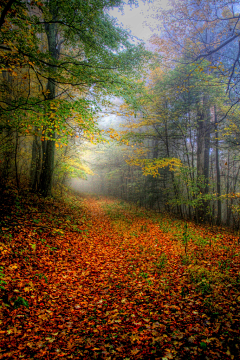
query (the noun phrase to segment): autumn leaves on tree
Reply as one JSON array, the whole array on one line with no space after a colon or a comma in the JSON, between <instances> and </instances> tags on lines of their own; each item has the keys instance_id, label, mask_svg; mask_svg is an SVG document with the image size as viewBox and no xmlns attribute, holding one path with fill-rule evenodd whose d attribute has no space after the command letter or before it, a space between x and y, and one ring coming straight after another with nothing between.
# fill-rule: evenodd
<instances>
[{"instance_id":1,"label":"autumn leaves on tree","mask_svg":"<svg viewBox=\"0 0 240 360\"><path fill-rule=\"evenodd\" d=\"M97 104L100 104L100 96L118 95L127 98L131 97L132 80L144 58L144 52L141 46L134 46L129 42L127 32L117 27L114 20L109 17L106 11L109 7L120 6L121 1L77 1L69 2L48 0L50 1L33 1L29 3L12 1L2 4L1 52L2 72L2 130L3 135L7 140L3 147L5 153L2 174L4 183L13 167L11 154L16 147L15 158L21 155L16 153L23 150L19 144L19 138L28 136L29 140L33 138L31 169L31 187L46 196L51 195L51 190L55 163L54 154L56 146L71 144L73 136L84 132L86 136L96 135L99 131L93 117ZM29 149L30 141L24 143L24 150ZM24 172L29 171L29 162L25 167ZM20 172L15 168L17 179Z\"/></svg>"}]
</instances>

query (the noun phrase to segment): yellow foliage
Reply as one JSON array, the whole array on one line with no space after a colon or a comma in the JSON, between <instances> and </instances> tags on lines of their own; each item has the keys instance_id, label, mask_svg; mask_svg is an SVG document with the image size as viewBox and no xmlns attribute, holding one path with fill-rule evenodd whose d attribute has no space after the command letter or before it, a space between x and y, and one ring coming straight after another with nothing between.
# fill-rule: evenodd
<instances>
[{"instance_id":1,"label":"yellow foliage","mask_svg":"<svg viewBox=\"0 0 240 360\"><path fill-rule=\"evenodd\" d=\"M71 159L67 159L67 161L68 165L74 167L76 169L84 171L86 174L90 175L94 175L93 171L85 164L81 163L79 163L79 160L75 160L70 158Z\"/></svg>"},{"instance_id":2,"label":"yellow foliage","mask_svg":"<svg viewBox=\"0 0 240 360\"><path fill-rule=\"evenodd\" d=\"M130 159L126 160L127 164L131 165L132 166L138 166L142 168L143 174L143 175L148 176L146 175L151 175L155 177L159 176L159 169L164 168L168 168L170 172L171 171L177 171L182 164L181 160L176 158L172 158L146 159L142 159L131 157Z\"/></svg>"}]
</instances>

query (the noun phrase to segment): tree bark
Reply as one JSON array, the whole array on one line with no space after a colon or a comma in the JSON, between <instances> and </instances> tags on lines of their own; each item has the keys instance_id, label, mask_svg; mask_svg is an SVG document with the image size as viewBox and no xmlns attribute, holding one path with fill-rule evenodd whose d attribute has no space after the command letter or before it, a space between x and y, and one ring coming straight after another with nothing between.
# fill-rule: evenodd
<instances>
[{"instance_id":1,"label":"tree bark","mask_svg":"<svg viewBox=\"0 0 240 360\"><path fill-rule=\"evenodd\" d=\"M3 163L2 170L0 176L0 185L2 189L4 189L6 185L9 178L9 176L13 162L15 152L14 137L14 129L8 122L6 117L5 121L5 125L3 127L3 136L4 140L3 149ZM13 97L13 79L10 73L8 73L5 69L2 73L6 94L5 96L5 100L8 105L11 105ZM12 112L10 112L9 117L13 116Z\"/></svg>"},{"instance_id":2,"label":"tree bark","mask_svg":"<svg viewBox=\"0 0 240 360\"><path fill-rule=\"evenodd\" d=\"M218 130L217 117L216 106L214 106L215 124L215 134L216 160L216 169L217 195L217 215L216 224L219 225L221 224L221 217L222 219L221 210L221 202L220 198L221 192L221 180L220 175L219 156L219 149Z\"/></svg>"},{"instance_id":3,"label":"tree bark","mask_svg":"<svg viewBox=\"0 0 240 360\"><path fill-rule=\"evenodd\" d=\"M49 115L48 137L44 142L43 147L43 157L41 174L40 179L39 192L45 197L52 195L52 184L54 167L55 139L55 127L54 123ZM53 62L58 59L57 42L57 29L55 23L46 23L45 26L48 42L48 49L51 56ZM49 76L47 86L47 94L49 100L54 100L56 96L56 85L53 76L54 71L55 67L51 67L53 68L49 69L51 75ZM50 0L49 4L50 12L54 21L57 19L57 13L56 4L51 0ZM51 108L48 108L48 115L52 112Z\"/></svg>"},{"instance_id":4,"label":"tree bark","mask_svg":"<svg viewBox=\"0 0 240 360\"><path fill-rule=\"evenodd\" d=\"M0 30L3 25L8 12L10 11L12 6L15 1L16 3L16 0L9 0L5 5L2 10L0 18Z\"/></svg>"},{"instance_id":5,"label":"tree bark","mask_svg":"<svg viewBox=\"0 0 240 360\"><path fill-rule=\"evenodd\" d=\"M197 180L199 188L200 195L203 197L198 206L196 213L198 222L207 221L207 208L209 204L204 197L208 192L209 172L209 161L210 139L210 112L207 103L207 96L203 96L202 102L199 106L197 117Z\"/></svg>"},{"instance_id":6,"label":"tree bark","mask_svg":"<svg viewBox=\"0 0 240 360\"><path fill-rule=\"evenodd\" d=\"M30 186L32 190L32 191L36 191L38 189L39 185L40 176L41 170L41 163L42 159L41 152L41 143L40 139L38 135L34 135L34 137L32 147L32 155L30 171ZM35 127L35 132L37 132L37 127Z\"/></svg>"},{"instance_id":7,"label":"tree bark","mask_svg":"<svg viewBox=\"0 0 240 360\"><path fill-rule=\"evenodd\" d=\"M228 196L230 192L230 186L229 182L230 176L230 157L229 150L228 150L227 167L227 184L226 188L227 192L227 198L226 205L227 209L226 224L228 226L230 225L231 211L230 207L229 206L229 198Z\"/></svg>"}]
</instances>

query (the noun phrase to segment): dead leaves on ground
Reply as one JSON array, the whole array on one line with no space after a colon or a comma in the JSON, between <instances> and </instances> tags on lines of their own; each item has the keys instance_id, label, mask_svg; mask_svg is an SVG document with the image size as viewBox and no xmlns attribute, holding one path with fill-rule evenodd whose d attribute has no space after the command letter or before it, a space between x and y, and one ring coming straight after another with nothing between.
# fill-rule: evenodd
<instances>
[{"instance_id":1,"label":"dead leaves on ground","mask_svg":"<svg viewBox=\"0 0 240 360\"><path fill-rule=\"evenodd\" d=\"M240 303L239 282L239 260L240 250L235 239L225 234L211 245L189 240L187 255L179 236L174 235L174 227L168 232L164 231L164 220L144 210L111 200L88 197L84 199L79 198L69 203L37 200L29 198L18 202L18 213L12 207L2 219L0 277L1 284L0 334L1 342L0 359L56 359L61 358L108 359L239 359L239 313ZM202 240L201 228L198 235Z\"/></svg>"}]
</instances>

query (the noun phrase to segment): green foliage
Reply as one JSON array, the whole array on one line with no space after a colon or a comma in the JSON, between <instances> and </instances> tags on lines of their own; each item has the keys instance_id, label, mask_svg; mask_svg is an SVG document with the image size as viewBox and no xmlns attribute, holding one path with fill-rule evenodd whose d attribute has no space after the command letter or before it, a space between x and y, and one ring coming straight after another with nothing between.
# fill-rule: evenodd
<instances>
[{"instance_id":1,"label":"green foliage","mask_svg":"<svg viewBox=\"0 0 240 360\"><path fill-rule=\"evenodd\" d=\"M14 302L14 306L16 309L22 306L24 306L28 308L29 308L29 304L27 300L19 296Z\"/></svg>"},{"instance_id":2,"label":"green foliage","mask_svg":"<svg viewBox=\"0 0 240 360\"><path fill-rule=\"evenodd\" d=\"M182 254L180 255L181 259L182 265L190 265L192 261L192 259L186 254Z\"/></svg>"},{"instance_id":3,"label":"green foliage","mask_svg":"<svg viewBox=\"0 0 240 360\"><path fill-rule=\"evenodd\" d=\"M206 350L207 348L207 344L204 342L200 342L200 347L202 350Z\"/></svg>"},{"instance_id":4,"label":"green foliage","mask_svg":"<svg viewBox=\"0 0 240 360\"><path fill-rule=\"evenodd\" d=\"M181 286L181 296L184 297L189 294L189 292L188 288L183 286L182 288Z\"/></svg>"},{"instance_id":5,"label":"green foliage","mask_svg":"<svg viewBox=\"0 0 240 360\"><path fill-rule=\"evenodd\" d=\"M30 244L32 248L32 249L35 253L36 249L36 244Z\"/></svg>"},{"instance_id":6,"label":"green foliage","mask_svg":"<svg viewBox=\"0 0 240 360\"><path fill-rule=\"evenodd\" d=\"M3 266L0 266L0 289L5 290L4 286L2 285L6 285L6 283L3 279L5 276L3 272Z\"/></svg>"},{"instance_id":7,"label":"green foliage","mask_svg":"<svg viewBox=\"0 0 240 360\"><path fill-rule=\"evenodd\" d=\"M148 278L148 274L143 272L138 275L146 279Z\"/></svg>"},{"instance_id":8,"label":"green foliage","mask_svg":"<svg viewBox=\"0 0 240 360\"><path fill-rule=\"evenodd\" d=\"M5 242L11 242L13 237L11 233L6 232L6 233L3 234L4 243Z\"/></svg>"},{"instance_id":9,"label":"green foliage","mask_svg":"<svg viewBox=\"0 0 240 360\"><path fill-rule=\"evenodd\" d=\"M157 268L157 273L159 273L160 274L166 266L168 261L167 257L165 253L162 253L158 260L155 264L155 265Z\"/></svg>"},{"instance_id":10,"label":"green foliage","mask_svg":"<svg viewBox=\"0 0 240 360\"><path fill-rule=\"evenodd\" d=\"M220 271L224 271L223 272L230 269L231 260L229 259L225 259L227 260L220 260L218 263Z\"/></svg>"},{"instance_id":11,"label":"green foliage","mask_svg":"<svg viewBox=\"0 0 240 360\"><path fill-rule=\"evenodd\" d=\"M36 276L37 277L40 279L44 278L45 282L48 283L48 281L47 277L43 274L36 274L35 276L34 274L33 280Z\"/></svg>"},{"instance_id":12,"label":"green foliage","mask_svg":"<svg viewBox=\"0 0 240 360\"><path fill-rule=\"evenodd\" d=\"M198 267L194 267L194 268L189 269L190 278L191 282L195 283L196 285L196 290L200 292L204 295L206 295L212 292L212 288L211 284L213 281L212 275L210 272L203 268Z\"/></svg>"},{"instance_id":13,"label":"green foliage","mask_svg":"<svg viewBox=\"0 0 240 360\"><path fill-rule=\"evenodd\" d=\"M187 221L184 225L183 236L183 238L182 238L185 249L185 254L187 254L187 247L189 238L188 227Z\"/></svg>"}]
</instances>

